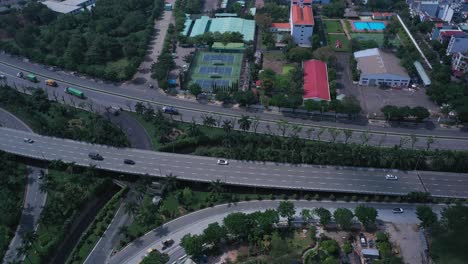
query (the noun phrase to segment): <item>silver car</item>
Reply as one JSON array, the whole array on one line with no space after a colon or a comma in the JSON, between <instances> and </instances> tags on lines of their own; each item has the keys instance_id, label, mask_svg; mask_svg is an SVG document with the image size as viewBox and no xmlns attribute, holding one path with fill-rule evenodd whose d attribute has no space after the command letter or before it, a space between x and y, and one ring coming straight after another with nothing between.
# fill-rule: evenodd
<instances>
[{"instance_id":1,"label":"silver car","mask_svg":"<svg viewBox=\"0 0 468 264\"><path fill-rule=\"evenodd\" d=\"M398 180L398 177L394 175L390 174L388 174L385 176L386 180Z\"/></svg>"}]
</instances>

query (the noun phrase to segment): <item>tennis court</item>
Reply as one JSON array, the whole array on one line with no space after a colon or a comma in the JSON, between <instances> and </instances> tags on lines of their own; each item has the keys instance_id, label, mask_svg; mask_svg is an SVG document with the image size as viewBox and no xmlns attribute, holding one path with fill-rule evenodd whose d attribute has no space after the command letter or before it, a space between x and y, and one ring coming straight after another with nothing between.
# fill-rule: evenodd
<instances>
[{"instance_id":1,"label":"tennis court","mask_svg":"<svg viewBox=\"0 0 468 264\"><path fill-rule=\"evenodd\" d=\"M190 82L199 84L205 92L212 92L214 88L225 90L230 90L237 89L237 85L239 82L243 53L215 52L209 52L201 51L196 53L195 57L191 63L190 72Z\"/></svg>"},{"instance_id":2,"label":"tennis court","mask_svg":"<svg viewBox=\"0 0 468 264\"><path fill-rule=\"evenodd\" d=\"M214 63L212 64L223 62L221 63L229 64L233 64L234 62L234 55L218 54L204 54L203 58L203 62L206 63Z\"/></svg>"},{"instance_id":3,"label":"tennis court","mask_svg":"<svg viewBox=\"0 0 468 264\"><path fill-rule=\"evenodd\" d=\"M211 79L199 79L195 81L198 84L204 89L211 89L215 87L228 87L230 84L229 80Z\"/></svg>"},{"instance_id":4,"label":"tennis court","mask_svg":"<svg viewBox=\"0 0 468 264\"><path fill-rule=\"evenodd\" d=\"M206 66L201 66L199 69L199 73L202 74L212 74L227 75L231 75L232 71L232 68L230 67Z\"/></svg>"}]
</instances>

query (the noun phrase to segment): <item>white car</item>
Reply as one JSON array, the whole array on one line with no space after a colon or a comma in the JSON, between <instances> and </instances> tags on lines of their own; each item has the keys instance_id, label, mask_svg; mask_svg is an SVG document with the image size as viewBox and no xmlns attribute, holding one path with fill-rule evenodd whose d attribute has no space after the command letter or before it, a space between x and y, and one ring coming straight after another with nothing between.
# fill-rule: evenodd
<instances>
[{"instance_id":1,"label":"white car","mask_svg":"<svg viewBox=\"0 0 468 264\"><path fill-rule=\"evenodd\" d=\"M230 163L228 161L223 159L219 159L217 162L218 165L227 165Z\"/></svg>"},{"instance_id":2,"label":"white car","mask_svg":"<svg viewBox=\"0 0 468 264\"><path fill-rule=\"evenodd\" d=\"M30 144L34 143L34 140L33 140L29 138L25 138L23 139L25 143L30 143Z\"/></svg>"},{"instance_id":3,"label":"white car","mask_svg":"<svg viewBox=\"0 0 468 264\"><path fill-rule=\"evenodd\" d=\"M390 174L388 174L385 176L386 180L398 180L398 177L394 175Z\"/></svg>"},{"instance_id":4,"label":"white car","mask_svg":"<svg viewBox=\"0 0 468 264\"><path fill-rule=\"evenodd\" d=\"M403 213L404 212L403 208L395 208L391 211L394 213Z\"/></svg>"}]
</instances>

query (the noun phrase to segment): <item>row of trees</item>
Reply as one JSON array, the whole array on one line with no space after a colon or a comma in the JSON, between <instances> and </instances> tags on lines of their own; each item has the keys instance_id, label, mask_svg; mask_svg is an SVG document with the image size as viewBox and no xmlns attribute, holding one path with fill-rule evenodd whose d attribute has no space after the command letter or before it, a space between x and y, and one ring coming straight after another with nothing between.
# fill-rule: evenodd
<instances>
[{"instance_id":1,"label":"row of trees","mask_svg":"<svg viewBox=\"0 0 468 264\"><path fill-rule=\"evenodd\" d=\"M0 217L0 259L3 259L4 254L8 247L11 239L13 237L20 217L19 217L21 210L25 185L26 168L15 161L15 157L9 154L0 151L0 215L3 217Z\"/></svg>"},{"instance_id":2,"label":"row of trees","mask_svg":"<svg viewBox=\"0 0 468 264\"><path fill-rule=\"evenodd\" d=\"M0 41L0 47L11 53L26 56L38 62L61 67L112 80L122 80L130 78L135 72L145 54L148 42L153 31L153 20L161 15L164 7L164 0L155 1L145 0L136 2L131 0L118 1L114 0L103 0L96 3L92 10L85 10L77 14L64 14L58 15L39 2L28 3L25 7L8 14L0 15L0 27L7 37Z\"/></svg>"},{"instance_id":3,"label":"row of trees","mask_svg":"<svg viewBox=\"0 0 468 264\"><path fill-rule=\"evenodd\" d=\"M418 106L411 108L408 106L400 107L392 105L387 105L383 107L382 106L381 111L385 116L387 120L396 120L400 121L405 119L412 118L416 120L417 121L421 121L429 117L430 116L430 112L425 108L420 106Z\"/></svg>"},{"instance_id":4,"label":"row of trees","mask_svg":"<svg viewBox=\"0 0 468 264\"><path fill-rule=\"evenodd\" d=\"M431 208L427 206L418 206L416 212L417 216L421 221L421 225L427 232L431 239L430 255L436 263L462 263L468 259L468 253L466 249L466 238L468 235L468 227L467 223L468 215L468 207L465 205L457 204L443 209L440 219L437 214L433 212Z\"/></svg>"},{"instance_id":5,"label":"row of trees","mask_svg":"<svg viewBox=\"0 0 468 264\"><path fill-rule=\"evenodd\" d=\"M378 214L377 210L375 208L366 206L361 204L357 206L354 210L354 212L346 208L338 208L332 213L327 209L322 207L314 209L315 210L304 209L300 212L303 219L307 222L312 219L315 214L319 219L319 223L324 226L329 225L332 221L332 217L337 225L338 225L344 230L351 230L354 223L354 216L363 224L366 229L371 229L375 228L375 224Z\"/></svg>"},{"instance_id":6,"label":"row of trees","mask_svg":"<svg viewBox=\"0 0 468 264\"><path fill-rule=\"evenodd\" d=\"M127 139L124 133L105 118L97 114L83 111L66 105L49 101L48 96L44 90L38 89L34 89L31 96L23 94L7 86L1 86L0 93L0 106L20 116L25 117L27 123L38 133L57 137L86 141L93 143L103 144L121 147L129 145ZM65 99L54 95L54 101L64 101ZM89 109L93 111L91 104Z\"/></svg>"}]
</instances>

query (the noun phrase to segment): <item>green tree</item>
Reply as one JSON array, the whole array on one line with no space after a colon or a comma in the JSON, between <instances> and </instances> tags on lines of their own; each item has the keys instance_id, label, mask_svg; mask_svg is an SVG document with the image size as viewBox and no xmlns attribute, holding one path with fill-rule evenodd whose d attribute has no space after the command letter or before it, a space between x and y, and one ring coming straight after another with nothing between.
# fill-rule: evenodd
<instances>
[{"instance_id":1,"label":"green tree","mask_svg":"<svg viewBox=\"0 0 468 264\"><path fill-rule=\"evenodd\" d=\"M280 236L276 231L272 236L271 239L271 246L270 255L275 258L280 257L288 253L289 251L288 245Z\"/></svg>"},{"instance_id":2,"label":"green tree","mask_svg":"<svg viewBox=\"0 0 468 264\"><path fill-rule=\"evenodd\" d=\"M342 247L344 253L349 254L353 251L353 247L351 243L349 242L345 242Z\"/></svg>"},{"instance_id":3,"label":"green tree","mask_svg":"<svg viewBox=\"0 0 468 264\"><path fill-rule=\"evenodd\" d=\"M421 226L427 229L433 227L436 223L437 225L438 221L437 214L433 212L431 208L425 205L421 205L416 208L416 214L418 218L421 222Z\"/></svg>"},{"instance_id":4,"label":"green tree","mask_svg":"<svg viewBox=\"0 0 468 264\"><path fill-rule=\"evenodd\" d=\"M308 222L312 217L312 212L308 209L302 209L301 214L302 217L304 221Z\"/></svg>"},{"instance_id":5,"label":"green tree","mask_svg":"<svg viewBox=\"0 0 468 264\"><path fill-rule=\"evenodd\" d=\"M203 238L201 235L197 235L187 234L181 240L181 245L184 249L187 254L195 258L200 257L203 253L203 245L204 243Z\"/></svg>"},{"instance_id":6,"label":"green tree","mask_svg":"<svg viewBox=\"0 0 468 264\"><path fill-rule=\"evenodd\" d=\"M169 257L168 255L164 253L160 253L159 251L155 250L152 251L152 252L147 255L140 263L143 264L164 264L168 262L169 262Z\"/></svg>"},{"instance_id":7,"label":"green tree","mask_svg":"<svg viewBox=\"0 0 468 264\"><path fill-rule=\"evenodd\" d=\"M288 219L288 224L296 212L295 211L294 203L290 201L281 201L279 204L278 209L277 209L280 216L285 217Z\"/></svg>"},{"instance_id":8,"label":"green tree","mask_svg":"<svg viewBox=\"0 0 468 264\"><path fill-rule=\"evenodd\" d=\"M193 194L192 190L188 187L185 187L182 192L182 198L183 204L187 206L191 205L191 204L193 200Z\"/></svg>"},{"instance_id":9,"label":"green tree","mask_svg":"<svg viewBox=\"0 0 468 264\"><path fill-rule=\"evenodd\" d=\"M196 97L200 94L202 93L202 88L199 84L195 83L192 83L189 87L189 89L190 93Z\"/></svg>"},{"instance_id":10,"label":"green tree","mask_svg":"<svg viewBox=\"0 0 468 264\"><path fill-rule=\"evenodd\" d=\"M330 211L322 207L314 209L314 213L320 218L319 223L324 226L325 226L330 223L332 215Z\"/></svg>"},{"instance_id":11,"label":"green tree","mask_svg":"<svg viewBox=\"0 0 468 264\"><path fill-rule=\"evenodd\" d=\"M352 224L352 220L354 216L351 210L350 210L346 208L339 208L335 210L333 214L335 220L340 226L343 230L348 230L351 228Z\"/></svg>"},{"instance_id":12,"label":"green tree","mask_svg":"<svg viewBox=\"0 0 468 264\"><path fill-rule=\"evenodd\" d=\"M249 226L248 223L249 219L247 215L243 213L239 212L235 213L232 213L225 217L223 221L224 225L226 228L228 233L235 237L242 239L243 238L247 237L247 235L249 231L247 227Z\"/></svg>"},{"instance_id":13,"label":"green tree","mask_svg":"<svg viewBox=\"0 0 468 264\"><path fill-rule=\"evenodd\" d=\"M329 239L331 240L327 240L320 242L320 249L324 251L327 255L331 256L335 256L339 254L339 248L338 244L335 240Z\"/></svg>"},{"instance_id":14,"label":"green tree","mask_svg":"<svg viewBox=\"0 0 468 264\"><path fill-rule=\"evenodd\" d=\"M224 191L223 183L218 179L214 181L211 181L210 183L209 190L211 194L211 195L216 197Z\"/></svg>"},{"instance_id":15,"label":"green tree","mask_svg":"<svg viewBox=\"0 0 468 264\"><path fill-rule=\"evenodd\" d=\"M251 121L248 115L242 115L238 122L240 129L244 131L248 131L249 130L251 125Z\"/></svg>"},{"instance_id":16,"label":"green tree","mask_svg":"<svg viewBox=\"0 0 468 264\"><path fill-rule=\"evenodd\" d=\"M203 239L205 243L212 244L217 247L219 246L220 242L224 239L226 239L227 233L225 226L221 226L217 223L212 223L208 225L208 226L203 232Z\"/></svg>"},{"instance_id":17,"label":"green tree","mask_svg":"<svg viewBox=\"0 0 468 264\"><path fill-rule=\"evenodd\" d=\"M364 205L361 204L356 207L354 213L355 215L362 224L367 228L368 228L374 225L378 215L378 213L376 209L372 207L368 207Z\"/></svg>"},{"instance_id":18,"label":"green tree","mask_svg":"<svg viewBox=\"0 0 468 264\"><path fill-rule=\"evenodd\" d=\"M425 108L420 106L418 106L411 109L411 115L415 117L418 121L421 121L429 117L430 115L429 111Z\"/></svg>"}]
</instances>

